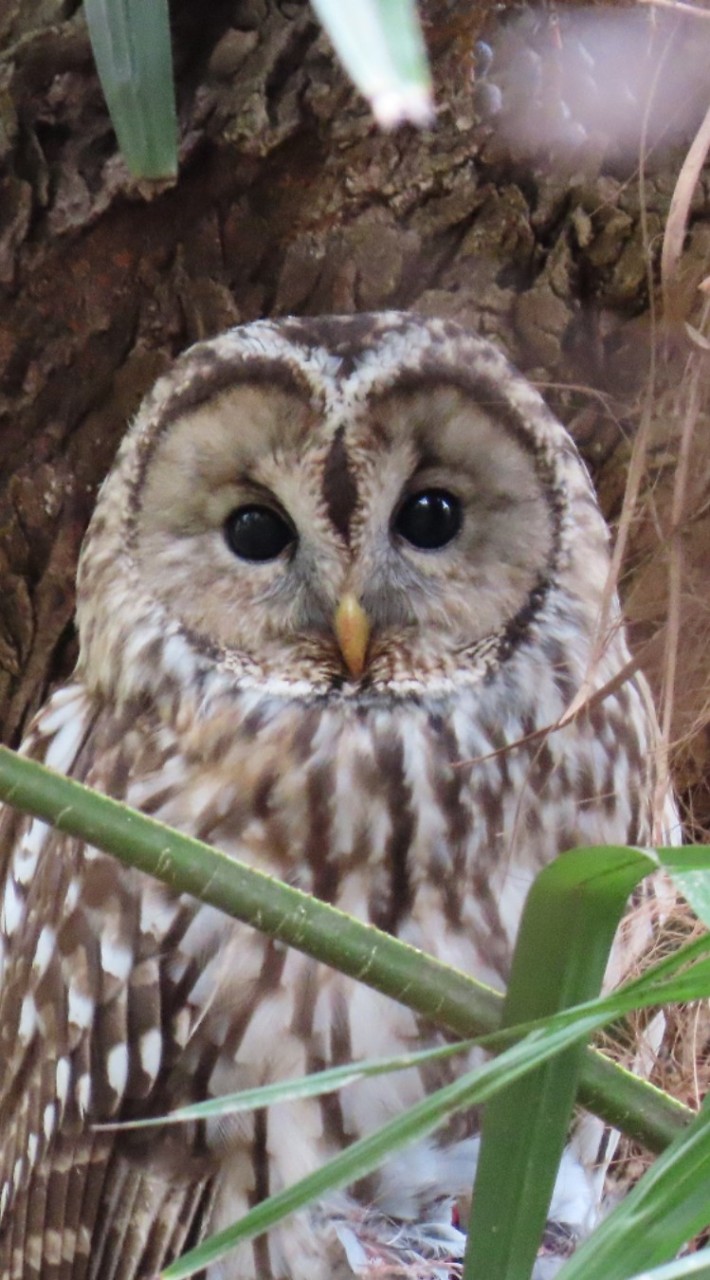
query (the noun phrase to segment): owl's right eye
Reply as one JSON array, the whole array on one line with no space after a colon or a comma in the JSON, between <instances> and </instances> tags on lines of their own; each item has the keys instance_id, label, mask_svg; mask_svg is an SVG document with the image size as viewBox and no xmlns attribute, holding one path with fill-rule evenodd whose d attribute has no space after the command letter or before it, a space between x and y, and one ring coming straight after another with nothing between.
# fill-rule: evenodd
<instances>
[{"instance_id":1,"label":"owl's right eye","mask_svg":"<svg viewBox=\"0 0 710 1280\"><path fill-rule=\"evenodd\" d=\"M224 524L224 532L227 545L234 554L241 559L254 562L266 562L277 558L295 539L294 530L286 520L270 507L253 504L237 508L228 515Z\"/></svg>"}]
</instances>

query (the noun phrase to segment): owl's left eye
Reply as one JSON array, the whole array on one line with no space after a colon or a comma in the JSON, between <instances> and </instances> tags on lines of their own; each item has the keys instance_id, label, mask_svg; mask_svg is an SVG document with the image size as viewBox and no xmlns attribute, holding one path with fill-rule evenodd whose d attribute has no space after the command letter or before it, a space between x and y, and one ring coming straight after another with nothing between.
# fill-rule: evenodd
<instances>
[{"instance_id":1,"label":"owl's left eye","mask_svg":"<svg viewBox=\"0 0 710 1280\"><path fill-rule=\"evenodd\" d=\"M295 538L295 533L290 525L280 514L269 507L255 504L237 508L228 515L224 525L224 533L227 544L234 554L241 559L254 562L266 562L277 558Z\"/></svg>"},{"instance_id":2,"label":"owl's left eye","mask_svg":"<svg viewBox=\"0 0 710 1280\"><path fill-rule=\"evenodd\" d=\"M462 527L463 516L460 499L445 490L432 489L413 494L405 500L396 515L393 526L396 532L417 549L436 550L450 543Z\"/></svg>"}]
</instances>

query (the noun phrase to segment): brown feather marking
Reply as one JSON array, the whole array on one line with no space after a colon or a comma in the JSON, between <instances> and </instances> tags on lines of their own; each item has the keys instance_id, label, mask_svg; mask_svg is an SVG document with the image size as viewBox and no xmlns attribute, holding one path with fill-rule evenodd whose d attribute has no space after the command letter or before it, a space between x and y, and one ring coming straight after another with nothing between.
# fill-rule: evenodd
<instances>
[{"instance_id":1,"label":"brown feather marking","mask_svg":"<svg viewBox=\"0 0 710 1280\"><path fill-rule=\"evenodd\" d=\"M349 460L344 441L345 428L341 424L335 433L323 467L322 495L330 520L348 545L350 540L350 525L358 500L358 489L349 466Z\"/></svg>"},{"instance_id":2,"label":"brown feather marking","mask_svg":"<svg viewBox=\"0 0 710 1280\"><path fill-rule=\"evenodd\" d=\"M375 765L385 803L389 805L394 818L385 853L390 879L390 886L387 903L381 903L375 896L368 902L372 922L387 932L395 933L399 925L409 912L412 904L412 887L410 879L409 855L415 826L415 811L411 787L405 778L403 746L400 733L393 729L377 741Z\"/></svg>"}]
</instances>

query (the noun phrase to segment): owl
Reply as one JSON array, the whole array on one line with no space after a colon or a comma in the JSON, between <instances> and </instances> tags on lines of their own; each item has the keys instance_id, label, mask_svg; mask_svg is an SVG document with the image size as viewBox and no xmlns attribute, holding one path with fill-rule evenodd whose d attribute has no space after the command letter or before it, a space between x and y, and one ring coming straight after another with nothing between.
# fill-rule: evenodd
<instances>
[{"instance_id":1,"label":"owl","mask_svg":"<svg viewBox=\"0 0 710 1280\"><path fill-rule=\"evenodd\" d=\"M616 604L600 645L600 609L609 566L607 532L575 445L533 389L488 342L445 320L391 313L252 323L190 348L154 387L125 438L86 535L78 573L79 660L74 677L51 697L29 731L23 752L353 914L500 989L504 987L522 906L533 877L560 851L579 845L652 841L656 725L642 678L615 680L629 659ZM0 1276L11 1280L147 1280L183 1251L417 1101L452 1068L407 1071L362 1081L341 1094L188 1127L98 1130L96 1124L160 1115L179 1104L435 1042L433 1031L409 1010L28 816L6 809L1 817L0 1084ZM454 1209L471 1188L477 1147L474 1117L464 1116L389 1162L365 1184L326 1199L207 1269L207 1280L340 1280L357 1275L447 1276L463 1245ZM593 1216L599 1189L579 1138L564 1157L550 1218L573 1239ZM583 684L609 692L558 724Z\"/></svg>"}]
</instances>

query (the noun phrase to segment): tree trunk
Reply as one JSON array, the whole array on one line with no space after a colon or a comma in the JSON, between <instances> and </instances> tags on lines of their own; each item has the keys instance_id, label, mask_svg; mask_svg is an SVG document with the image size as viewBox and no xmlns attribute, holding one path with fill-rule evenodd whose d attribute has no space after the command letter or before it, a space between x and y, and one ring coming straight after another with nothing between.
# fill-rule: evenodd
<instances>
[{"instance_id":1,"label":"tree trunk","mask_svg":"<svg viewBox=\"0 0 710 1280\"><path fill-rule=\"evenodd\" d=\"M710 824L707 648L709 533L707 407L701 400L684 508L671 509L679 433L696 409L688 395L698 362L683 321L702 327L700 283L709 270L708 171L694 189L680 284L662 330L656 280L662 231L686 146L705 108L709 24L645 9L494 12L456 0L430 0L423 13L439 102L435 128L382 134L338 67L309 7L295 0L179 1L172 8L182 142L179 182L154 188L132 181L116 151L81 12L71 0L5 0L0 20L0 279L0 717L5 741L15 742L52 681L69 671L75 658L73 578L82 533L129 416L157 375L186 344L255 317L402 308L455 317L499 342L542 391L572 431L590 464L610 519L620 514L629 454L646 406L650 436L644 497L632 525L626 592L633 628L657 685L665 669L662 644L642 647L666 620L669 570L682 555L685 575L671 617L681 645L674 700L677 775L698 829ZM618 123L632 101L630 143Z\"/></svg>"}]
</instances>

